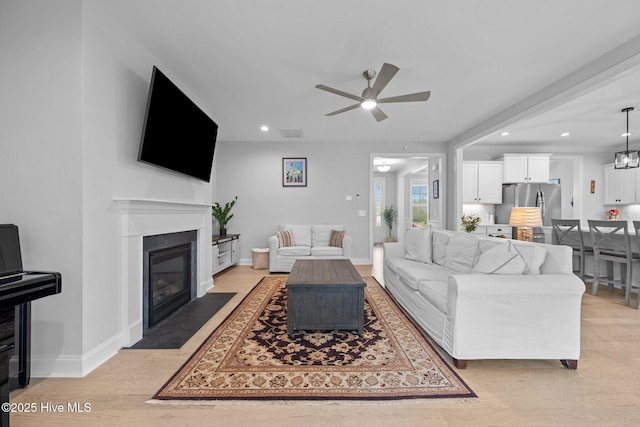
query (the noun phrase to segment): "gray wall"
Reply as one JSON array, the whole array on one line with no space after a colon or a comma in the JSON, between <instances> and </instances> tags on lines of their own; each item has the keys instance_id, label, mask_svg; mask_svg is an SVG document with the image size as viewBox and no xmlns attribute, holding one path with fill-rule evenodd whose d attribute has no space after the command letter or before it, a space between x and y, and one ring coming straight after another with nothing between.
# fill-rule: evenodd
<instances>
[{"instance_id":1,"label":"gray wall","mask_svg":"<svg viewBox=\"0 0 640 427\"><path fill-rule=\"evenodd\" d=\"M302 142L276 142L244 143L219 143L216 148L214 195L214 201L227 202L237 195L238 201L234 208L234 217L228 225L228 233L241 233L241 262L247 262L251 257L251 247L267 247L267 240L282 223L311 224L342 224L353 239L352 256L355 262L368 262L370 250L370 231L371 153L389 153L391 144L370 144L366 143L336 144L332 143L312 144ZM282 183L282 157L307 157L308 186L300 188L283 188ZM442 146L430 147L415 145L413 152L442 152ZM345 195L353 195L353 202L345 201ZM387 182L387 202L392 194ZM359 209L367 212L365 217L358 216ZM411 147L402 153L413 151Z\"/></svg>"}]
</instances>

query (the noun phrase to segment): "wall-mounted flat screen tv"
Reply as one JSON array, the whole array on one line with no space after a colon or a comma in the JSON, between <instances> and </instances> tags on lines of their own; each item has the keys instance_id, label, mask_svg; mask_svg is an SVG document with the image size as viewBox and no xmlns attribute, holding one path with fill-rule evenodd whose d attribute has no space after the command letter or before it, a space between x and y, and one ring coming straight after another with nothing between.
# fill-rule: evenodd
<instances>
[{"instance_id":1,"label":"wall-mounted flat screen tv","mask_svg":"<svg viewBox=\"0 0 640 427\"><path fill-rule=\"evenodd\" d=\"M175 171L210 183L213 158L217 135L218 125L158 69L155 65L153 68L141 143L138 157L139 161Z\"/></svg>"}]
</instances>

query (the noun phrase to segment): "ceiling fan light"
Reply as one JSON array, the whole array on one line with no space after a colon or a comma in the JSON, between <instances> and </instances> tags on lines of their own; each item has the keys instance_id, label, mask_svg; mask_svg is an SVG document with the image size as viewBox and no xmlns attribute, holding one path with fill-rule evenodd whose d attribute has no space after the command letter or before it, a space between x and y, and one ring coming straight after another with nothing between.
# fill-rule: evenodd
<instances>
[{"instance_id":1,"label":"ceiling fan light","mask_svg":"<svg viewBox=\"0 0 640 427\"><path fill-rule=\"evenodd\" d=\"M369 110L370 110L377 106L377 102L373 99L365 99L361 104L362 108Z\"/></svg>"}]
</instances>

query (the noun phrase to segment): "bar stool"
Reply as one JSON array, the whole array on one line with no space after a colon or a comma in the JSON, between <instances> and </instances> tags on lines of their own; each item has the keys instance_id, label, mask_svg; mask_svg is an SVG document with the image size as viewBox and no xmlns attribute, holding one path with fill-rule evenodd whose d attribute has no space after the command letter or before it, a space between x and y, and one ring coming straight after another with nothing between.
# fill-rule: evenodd
<instances>
[{"instance_id":1,"label":"bar stool","mask_svg":"<svg viewBox=\"0 0 640 427\"><path fill-rule=\"evenodd\" d=\"M552 225L552 243L556 245L565 245L571 247L574 255L578 256L579 263L578 271L574 270L584 282L586 278L593 278L593 275L587 275L585 272L585 258L589 255L593 256L594 250L589 247L585 247L580 221L576 219L551 219Z\"/></svg>"},{"instance_id":2,"label":"bar stool","mask_svg":"<svg viewBox=\"0 0 640 427\"><path fill-rule=\"evenodd\" d=\"M633 255L631 248L627 221L610 221L588 220L589 227L594 251L594 274L592 292L593 295L597 295L599 276L600 261L607 261L608 278L607 281L610 285L618 283L625 288L625 304L629 305L632 282L633 263L640 262L640 258L637 253ZM621 267L621 276L620 280L614 280L613 271L613 263L619 263Z\"/></svg>"}]
</instances>

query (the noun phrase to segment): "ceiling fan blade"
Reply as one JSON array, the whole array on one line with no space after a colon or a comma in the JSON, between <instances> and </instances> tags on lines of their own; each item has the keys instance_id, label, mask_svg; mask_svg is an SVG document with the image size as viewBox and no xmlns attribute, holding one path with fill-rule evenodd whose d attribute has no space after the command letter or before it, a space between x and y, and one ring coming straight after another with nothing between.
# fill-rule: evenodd
<instances>
[{"instance_id":1,"label":"ceiling fan blade","mask_svg":"<svg viewBox=\"0 0 640 427\"><path fill-rule=\"evenodd\" d=\"M350 94L340 90L336 89L320 84L315 86L316 88L330 92L350 99L361 102L364 100L362 97Z\"/></svg>"},{"instance_id":2,"label":"ceiling fan blade","mask_svg":"<svg viewBox=\"0 0 640 427\"><path fill-rule=\"evenodd\" d=\"M355 109L361 106L360 105L359 103L358 103L333 112L327 114L324 116L332 116L348 111Z\"/></svg>"},{"instance_id":3,"label":"ceiling fan blade","mask_svg":"<svg viewBox=\"0 0 640 427\"><path fill-rule=\"evenodd\" d=\"M389 117L378 107L375 107L370 110L372 113L377 122L379 122Z\"/></svg>"},{"instance_id":4,"label":"ceiling fan blade","mask_svg":"<svg viewBox=\"0 0 640 427\"><path fill-rule=\"evenodd\" d=\"M410 94L378 99L376 103L406 102L414 102L427 101L430 96L430 91L421 92L412 94Z\"/></svg>"},{"instance_id":5,"label":"ceiling fan blade","mask_svg":"<svg viewBox=\"0 0 640 427\"><path fill-rule=\"evenodd\" d=\"M372 88L374 94L377 97L399 70L399 68L391 64L384 63L378 75Z\"/></svg>"}]
</instances>

